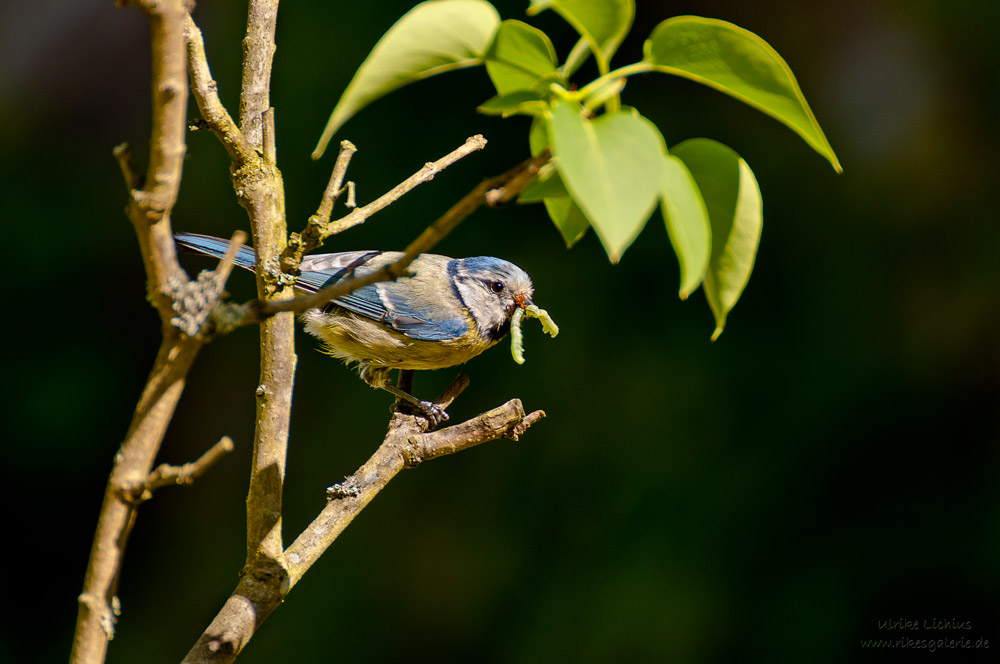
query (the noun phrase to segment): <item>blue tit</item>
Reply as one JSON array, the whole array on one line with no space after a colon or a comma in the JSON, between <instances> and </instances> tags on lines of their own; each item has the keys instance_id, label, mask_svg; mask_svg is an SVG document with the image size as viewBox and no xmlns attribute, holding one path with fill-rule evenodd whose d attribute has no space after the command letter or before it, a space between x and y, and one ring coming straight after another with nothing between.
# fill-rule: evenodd
<instances>
[{"instance_id":1,"label":"blue tit","mask_svg":"<svg viewBox=\"0 0 1000 664\"><path fill-rule=\"evenodd\" d=\"M414 397L390 383L389 374L392 369L413 370L439 369L464 363L496 344L508 334L515 309L532 305L533 286L529 274L514 264L495 257L452 258L423 253L409 265L412 276L368 285L317 308L309 309L301 317L306 331L320 340L327 353L359 368L361 377L372 387L384 389L422 409L434 426L449 417L440 406ZM352 276L365 276L402 257L402 252L372 251L354 251L305 256L295 286L301 292L312 293ZM188 233L175 234L177 245L196 252L221 258L229 246L228 240ZM235 258L235 265L253 271L256 259L253 249L242 247Z\"/></svg>"}]
</instances>

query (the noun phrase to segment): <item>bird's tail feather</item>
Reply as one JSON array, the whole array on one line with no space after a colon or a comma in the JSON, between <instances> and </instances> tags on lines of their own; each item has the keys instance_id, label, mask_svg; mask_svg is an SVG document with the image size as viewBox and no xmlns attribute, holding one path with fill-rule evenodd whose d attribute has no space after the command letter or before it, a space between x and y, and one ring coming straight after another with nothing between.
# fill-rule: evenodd
<instances>
[{"instance_id":1,"label":"bird's tail feather","mask_svg":"<svg viewBox=\"0 0 1000 664\"><path fill-rule=\"evenodd\" d=\"M181 232L174 235L175 240L180 247L195 252L222 259L229 247L229 241L216 237L205 235ZM254 271L256 259L254 249L245 246L241 246L233 262L239 267L252 271Z\"/></svg>"}]
</instances>

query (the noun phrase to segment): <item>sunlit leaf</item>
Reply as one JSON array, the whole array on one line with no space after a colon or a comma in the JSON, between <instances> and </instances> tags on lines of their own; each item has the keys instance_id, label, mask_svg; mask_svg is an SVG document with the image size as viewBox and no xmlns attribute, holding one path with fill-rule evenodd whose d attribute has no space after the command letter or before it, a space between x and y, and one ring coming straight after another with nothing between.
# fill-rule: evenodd
<instances>
[{"instance_id":1,"label":"sunlit leaf","mask_svg":"<svg viewBox=\"0 0 1000 664\"><path fill-rule=\"evenodd\" d=\"M494 96L479 106L476 110L487 115L500 115L505 117L520 114L541 116L548 107L539 94L531 90L516 90L509 93Z\"/></svg>"},{"instance_id":2,"label":"sunlit leaf","mask_svg":"<svg viewBox=\"0 0 1000 664\"><path fill-rule=\"evenodd\" d=\"M644 47L644 61L657 70L691 79L728 94L770 115L796 132L812 147L829 161L839 173L843 169L808 105L789 66L768 43L755 34L725 21L693 16L679 16L664 21L656 27Z\"/></svg>"},{"instance_id":3,"label":"sunlit leaf","mask_svg":"<svg viewBox=\"0 0 1000 664\"><path fill-rule=\"evenodd\" d=\"M554 224L559 231L567 247L571 247L584 236L591 224L584 213L569 196L547 198L543 201L547 211Z\"/></svg>"},{"instance_id":4,"label":"sunlit leaf","mask_svg":"<svg viewBox=\"0 0 1000 664\"><path fill-rule=\"evenodd\" d=\"M539 118L534 118L529 131L529 148L532 156L537 156L544 150L550 147L551 143L548 133L548 122Z\"/></svg>"},{"instance_id":5,"label":"sunlit leaf","mask_svg":"<svg viewBox=\"0 0 1000 664\"><path fill-rule=\"evenodd\" d=\"M371 102L409 83L441 73L480 64L495 35L500 19L494 7L484 0L430 0L414 7L390 28L376 45L357 71L335 107L312 157L318 160L334 133L352 116Z\"/></svg>"},{"instance_id":6,"label":"sunlit leaf","mask_svg":"<svg viewBox=\"0 0 1000 664\"><path fill-rule=\"evenodd\" d=\"M522 192L517 199L522 203L533 203L548 197L562 197L570 195L559 176L555 163L551 160L542 166L537 176ZM546 149L551 148L547 130L548 124L543 117L534 117L529 133L529 148L532 156L537 156Z\"/></svg>"},{"instance_id":7,"label":"sunlit leaf","mask_svg":"<svg viewBox=\"0 0 1000 664\"><path fill-rule=\"evenodd\" d=\"M707 270L711 253L711 229L707 209L698 186L690 172L681 159L668 154L665 161L661 208L670 240L679 261L681 277L680 296L684 300L701 284Z\"/></svg>"},{"instance_id":8,"label":"sunlit leaf","mask_svg":"<svg viewBox=\"0 0 1000 664\"><path fill-rule=\"evenodd\" d=\"M585 37L581 37L571 50L563 64L560 68L560 71L567 80L573 75L592 53L590 43Z\"/></svg>"},{"instance_id":9,"label":"sunlit leaf","mask_svg":"<svg viewBox=\"0 0 1000 664\"><path fill-rule=\"evenodd\" d=\"M523 203L531 203L538 202L546 198L570 196L559 174L557 169L553 167L551 170L543 170L521 193L518 197L518 202Z\"/></svg>"},{"instance_id":10,"label":"sunlit leaf","mask_svg":"<svg viewBox=\"0 0 1000 664\"><path fill-rule=\"evenodd\" d=\"M493 42L486 53L485 62L487 71L498 93L502 95L516 91L532 88L542 79L550 78L555 80L560 78L557 72L555 52L551 42L545 33L523 22L514 20L506 20L500 24Z\"/></svg>"},{"instance_id":11,"label":"sunlit leaf","mask_svg":"<svg viewBox=\"0 0 1000 664\"><path fill-rule=\"evenodd\" d=\"M558 13L583 37L588 41L598 63L599 70L603 73L608 72L608 64L632 25L635 13L635 0L543 0L539 2L532 1L528 10L530 16L546 9L552 9Z\"/></svg>"},{"instance_id":12,"label":"sunlit leaf","mask_svg":"<svg viewBox=\"0 0 1000 664\"><path fill-rule=\"evenodd\" d=\"M528 185L518 198L519 203L543 202L550 218L560 233L568 248L572 246L583 237L591 224L583 212L570 196L554 163L551 161L542 167L537 178ZM532 156L536 156L546 149L551 148L548 133L548 123L539 118L535 118L529 132L529 143Z\"/></svg>"},{"instance_id":13,"label":"sunlit leaf","mask_svg":"<svg viewBox=\"0 0 1000 664\"><path fill-rule=\"evenodd\" d=\"M713 340L721 334L725 326L727 316L740 297L748 281L753 268L762 229L762 203L759 188L752 172L744 160L729 147L709 139L699 138L686 141L672 148L671 154L682 160L689 170L699 188L708 212L712 234L711 256L704 280L705 293L716 320L716 328L712 336Z\"/></svg>"},{"instance_id":14,"label":"sunlit leaf","mask_svg":"<svg viewBox=\"0 0 1000 664\"><path fill-rule=\"evenodd\" d=\"M650 121L635 113L623 112L605 114L594 120L585 119L579 115L579 107L569 102L560 102L555 105L548 123L548 133L554 158L563 180L573 199L593 225L612 262L616 262L642 229L660 195L665 148L662 136Z\"/></svg>"}]
</instances>

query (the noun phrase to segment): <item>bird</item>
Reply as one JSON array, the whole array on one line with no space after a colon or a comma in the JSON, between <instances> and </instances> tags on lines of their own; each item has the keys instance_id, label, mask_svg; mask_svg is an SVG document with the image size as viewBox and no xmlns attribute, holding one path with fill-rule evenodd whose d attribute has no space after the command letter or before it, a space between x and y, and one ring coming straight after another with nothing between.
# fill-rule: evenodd
<instances>
[{"instance_id":1,"label":"bird","mask_svg":"<svg viewBox=\"0 0 1000 664\"><path fill-rule=\"evenodd\" d=\"M318 307L306 310L301 316L305 331L319 340L325 352L358 368L361 378L371 387L385 390L419 408L434 427L449 416L438 404L417 398L390 382L391 370L428 370L445 368L465 363L501 341L509 332L514 311L532 306L533 286L530 276L516 264L490 256L455 258L427 253L419 255L409 266L411 276L367 285ZM304 256L294 288L302 293L313 293L353 276L362 277L398 260L403 252L360 250ZM220 259L226 254L230 241L212 236L184 232L173 235L179 247ZM253 249L242 245L234 259L236 266L253 272L257 258Z\"/></svg>"}]
</instances>

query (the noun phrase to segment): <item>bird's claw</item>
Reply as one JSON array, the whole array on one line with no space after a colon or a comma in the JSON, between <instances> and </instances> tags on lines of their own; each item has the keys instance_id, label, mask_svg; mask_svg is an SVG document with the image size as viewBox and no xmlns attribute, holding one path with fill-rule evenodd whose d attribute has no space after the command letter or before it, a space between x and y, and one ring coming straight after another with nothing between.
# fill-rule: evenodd
<instances>
[{"instance_id":1,"label":"bird's claw","mask_svg":"<svg viewBox=\"0 0 1000 664\"><path fill-rule=\"evenodd\" d=\"M432 402L422 400L418 402L418 406L423 412L429 422L431 427L435 427L443 421L447 421L449 417L444 408Z\"/></svg>"}]
</instances>

